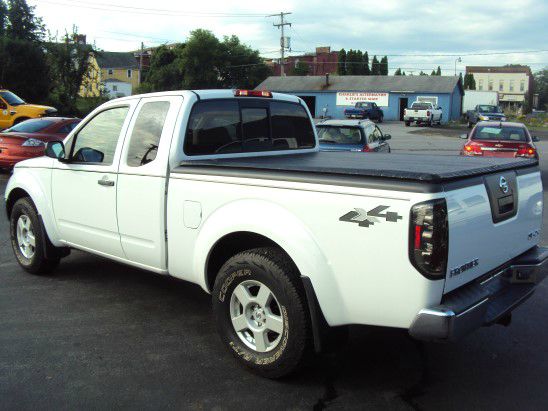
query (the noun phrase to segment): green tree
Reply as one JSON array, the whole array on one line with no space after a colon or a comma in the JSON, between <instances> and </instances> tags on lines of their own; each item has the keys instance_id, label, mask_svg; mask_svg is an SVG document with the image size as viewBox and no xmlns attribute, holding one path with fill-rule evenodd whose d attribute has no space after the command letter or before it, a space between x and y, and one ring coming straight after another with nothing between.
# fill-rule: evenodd
<instances>
[{"instance_id":1,"label":"green tree","mask_svg":"<svg viewBox=\"0 0 548 411\"><path fill-rule=\"evenodd\" d=\"M421 76L427 76L427 73L426 73L421 70L419 74Z\"/></svg>"},{"instance_id":2,"label":"green tree","mask_svg":"<svg viewBox=\"0 0 548 411\"><path fill-rule=\"evenodd\" d=\"M534 74L534 88L535 92L539 94L539 108L541 109L548 110L548 67L546 67Z\"/></svg>"},{"instance_id":3,"label":"green tree","mask_svg":"<svg viewBox=\"0 0 548 411\"><path fill-rule=\"evenodd\" d=\"M7 22L6 33L9 38L35 42L43 40L45 32L45 29L41 18L35 16L34 11L35 7L29 6L25 0L8 0L7 9Z\"/></svg>"},{"instance_id":4,"label":"green tree","mask_svg":"<svg viewBox=\"0 0 548 411\"><path fill-rule=\"evenodd\" d=\"M356 66L355 73L358 75L362 75L366 74L364 72L363 58L363 54L361 50L357 50L356 53L355 60Z\"/></svg>"},{"instance_id":5,"label":"green tree","mask_svg":"<svg viewBox=\"0 0 548 411\"><path fill-rule=\"evenodd\" d=\"M43 49L40 44L17 39L12 39L3 35L0 39L0 88L4 87L9 89L19 95L24 99L36 103L46 103L50 88L49 73Z\"/></svg>"},{"instance_id":6,"label":"green tree","mask_svg":"<svg viewBox=\"0 0 548 411\"><path fill-rule=\"evenodd\" d=\"M183 75L182 84L182 89L196 89L217 88L221 87L222 83L219 74L219 67L222 62L221 51L221 44L211 31L202 29L198 29L191 32L191 34L182 53L181 59Z\"/></svg>"},{"instance_id":7,"label":"green tree","mask_svg":"<svg viewBox=\"0 0 548 411\"><path fill-rule=\"evenodd\" d=\"M438 66L436 71L436 75L439 76L441 76L441 68L442 67Z\"/></svg>"},{"instance_id":8,"label":"green tree","mask_svg":"<svg viewBox=\"0 0 548 411\"><path fill-rule=\"evenodd\" d=\"M81 87L86 88L98 74L92 72L90 56L94 53L98 53L92 46L75 41L78 32L74 27L72 34L67 32L60 40L54 38L49 42L44 45L47 51L47 59L50 70L52 90L50 98L52 102L62 114L84 114L79 112L77 105L77 100Z\"/></svg>"},{"instance_id":9,"label":"green tree","mask_svg":"<svg viewBox=\"0 0 548 411\"><path fill-rule=\"evenodd\" d=\"M184 47L183 43L176 46L169 48L164 45L157 48L152 54L150 62L150 66L147 71L143 76L144 81L139 88L139 92L164 91L176 90L181 88L182 78L183 78L182 69L181 57Z\"/></svg>"},{"instance_id":10,"label":"green tree","mask_svg":"<svg viewBox=\"0 0 548 411\"><path fill-rule=\"evenodd\" d=\"M380 75L380 64L378 60L376 55L374 55L371 66L371 75Z\"/></svg>"},{"instance_id":11,"label":"green tree","mask_svg":"<svg viewBox=\"0 0 548 411\"><path fill-rule=\"evenodd\" d=\"M5 34L7 22L7 14L8 10L6 4L4 0L0 0L0 36L2 36Z\"/></svg>"},{"instance_id":12,"label":"green tree","mask_svg":"<svg viewBox=\"0 0 548 411\"><path fill-rule=\"evenodd\" d=\"M388 60L387 56L385 56L381 59L379 69L379 74L384 75L388 75Z\"/></svg>"},{"instance_id":13,"label":"green tree","mask_svg":"<svg viewBox=\"0 0 548 411\"><path fill-rule=\"evenodd\" d=\"M405 71L402 71L402 76L406 76L406 75Z\"/></svg>"},{"instance_id":14,"label":"green tree","mask_svg":"<svg viewBox=\"0 0 548 411\"><path fill-rule=\"evenodd\" d=\"M436 76L436 71L434 70L433 69L430 75L432 76Z\"/></svg>"},{"instance_id":15,"label":"green tree","mask_svg":"<svg viewBox=\"0 0 548 411\"><path fill-rule=\"evenodd\" d=\"M338 56L338 62L337 73L340 75L345 75L347 74L346 69L346 62L347 54L344 48L339 51Z\"/></svg>"},{"instance_id":16,"label":"green tree","mask_svg":"<svg viewBox=\"0 0 548 411\"><path fill-rule=\"evenodd\" d=\"M363 61L364 75L369 75L371 74L371 70L369 64L369 58L368 53L366 50L363 55Z\"/></svg>"},{"instance_id":17,"label":"green tree","mask_svg":"<svg viewBox=\"0 0 548 411\"><path fill-rule=\"evenodd\" d=\"M464 89L469 90L474 90L476 89L476 85L474 77L472 73L466 73L463 80L463 85Z\"/></svg>"},{"instance_id":18,"label":"green tree","mask_svg":"<svg viewBox=\"0 0 548 411\"><path fill-rule=\"evenodd\" d=\"M355 52L353 49L349 49L347 53L346 60L346 74L349 75L355 75L356 73L356 65Z\"/></svg>"},{"instance_id":19,"label":"green tree","mask_svg":"<svg viewBox=\"0 0 548 411\"><path fill-rule=\"evenodd\" d=\"M298 62L297 62L296 66L293 70L292 74L298 76L305 76L309 74L309 66L306 62L300 61Z\"/></svg>"},{"instance_id":20,"label":"green tree","mask_svg":"<svg viewBox=\"0 0 548 411\"><path fill-rule=\"evenodd\" d=\"M394 73L395 76L401 76L402 74L401 68L398 68Z\"/></svg>"},{"instance_id":21,"label":"green tree","mask_svg":"<svg viewBox=\"0 0 548 411\"><path fill-rule=\"evenodd\" d=\"M217 68L221 81L221 87L230 88L254 88L264 80L271 74L271 70L264 62L257 51L242 43L236 35L226 36L220 44L219 52L220 56L219 64ZM309 69L308 64L306 69Z\"/></svg>"}]
</instances>

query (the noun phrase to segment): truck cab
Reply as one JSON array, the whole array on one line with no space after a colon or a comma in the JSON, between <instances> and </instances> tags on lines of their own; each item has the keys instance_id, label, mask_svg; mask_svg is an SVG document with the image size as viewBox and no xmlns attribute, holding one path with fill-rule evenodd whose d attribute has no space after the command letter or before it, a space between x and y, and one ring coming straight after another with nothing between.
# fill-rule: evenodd
<instances>
[{"instance_id":1,"label":"truck cab","mask_svg":"<svg viewBox=\"0 0 548 411\"><path fill-rule=\"evenodd\" d=\"M0 89L0 130L9 128L18 123L31 118L36 118L55 115L57 112L56 108L51 107L26 103L25 101L9 90L4 90Z\"/></svg>"}]
</instances>

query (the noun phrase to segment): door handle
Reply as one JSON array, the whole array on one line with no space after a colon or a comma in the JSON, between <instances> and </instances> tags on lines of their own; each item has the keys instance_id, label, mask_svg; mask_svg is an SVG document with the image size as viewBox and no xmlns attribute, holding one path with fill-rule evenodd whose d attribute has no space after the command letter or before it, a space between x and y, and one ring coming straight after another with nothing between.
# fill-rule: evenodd
<instances>
[{"instance_id":1,"label":"door handle","mask_svg":"<svg viewBox=\"0 0 548 411\"><path fill-rule=\"evenodd\" d=\"M115 185L115 182L110 180L109 181L107 177L101 178L103 179L98 180L98 184L103 186L107 186L111 187Z\"/></svg>"}]
</instances>

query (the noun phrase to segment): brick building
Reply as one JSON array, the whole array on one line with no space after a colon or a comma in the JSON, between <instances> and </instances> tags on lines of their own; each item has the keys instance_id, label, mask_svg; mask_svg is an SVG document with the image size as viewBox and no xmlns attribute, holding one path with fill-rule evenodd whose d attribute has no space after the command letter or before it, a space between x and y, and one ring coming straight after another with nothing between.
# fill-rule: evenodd
<instances>
[{"instance_id":1,"label":"brick building","mask_svg":"<svg viewBox=\"0 0 548 411\"><path fill-rule=\"evenodd\" d=\"M284 70L286 75L292 75L299 62L306 62L309 66L309 70L308 75L324 75L328 73L333 74L337 73L338 51L332 51L328 45L324 47L317 47L315 53L308 53L301 55L293 56L289 56L285 58ZM281 74L281 66L278 58L270 63L275 75L278 76Z\"/></svg>"}]
</instances>

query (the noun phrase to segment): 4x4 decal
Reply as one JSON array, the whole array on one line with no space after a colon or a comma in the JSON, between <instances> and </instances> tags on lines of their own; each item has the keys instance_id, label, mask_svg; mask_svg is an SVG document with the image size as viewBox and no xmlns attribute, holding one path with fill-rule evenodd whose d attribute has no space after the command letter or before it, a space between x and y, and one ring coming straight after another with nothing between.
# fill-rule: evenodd
<instances>
[{"instance_id":1,"label":"4x4 decal","mask_svg":"<svg viewBox=\"0 0 548 411\"><path fill-rule=\"evenodd\" d=\"M380 205L368 211L360 208L355 208L354 211L351 211L340 217L339 220L347 222L356 223L361 227L369 227L370 225L374 225L374 223L380 223L382 218L389 222L396 222L403 218L396 212L390 212L382 213L390 207L388 206Z\"/></svg>"}]
</instances>

